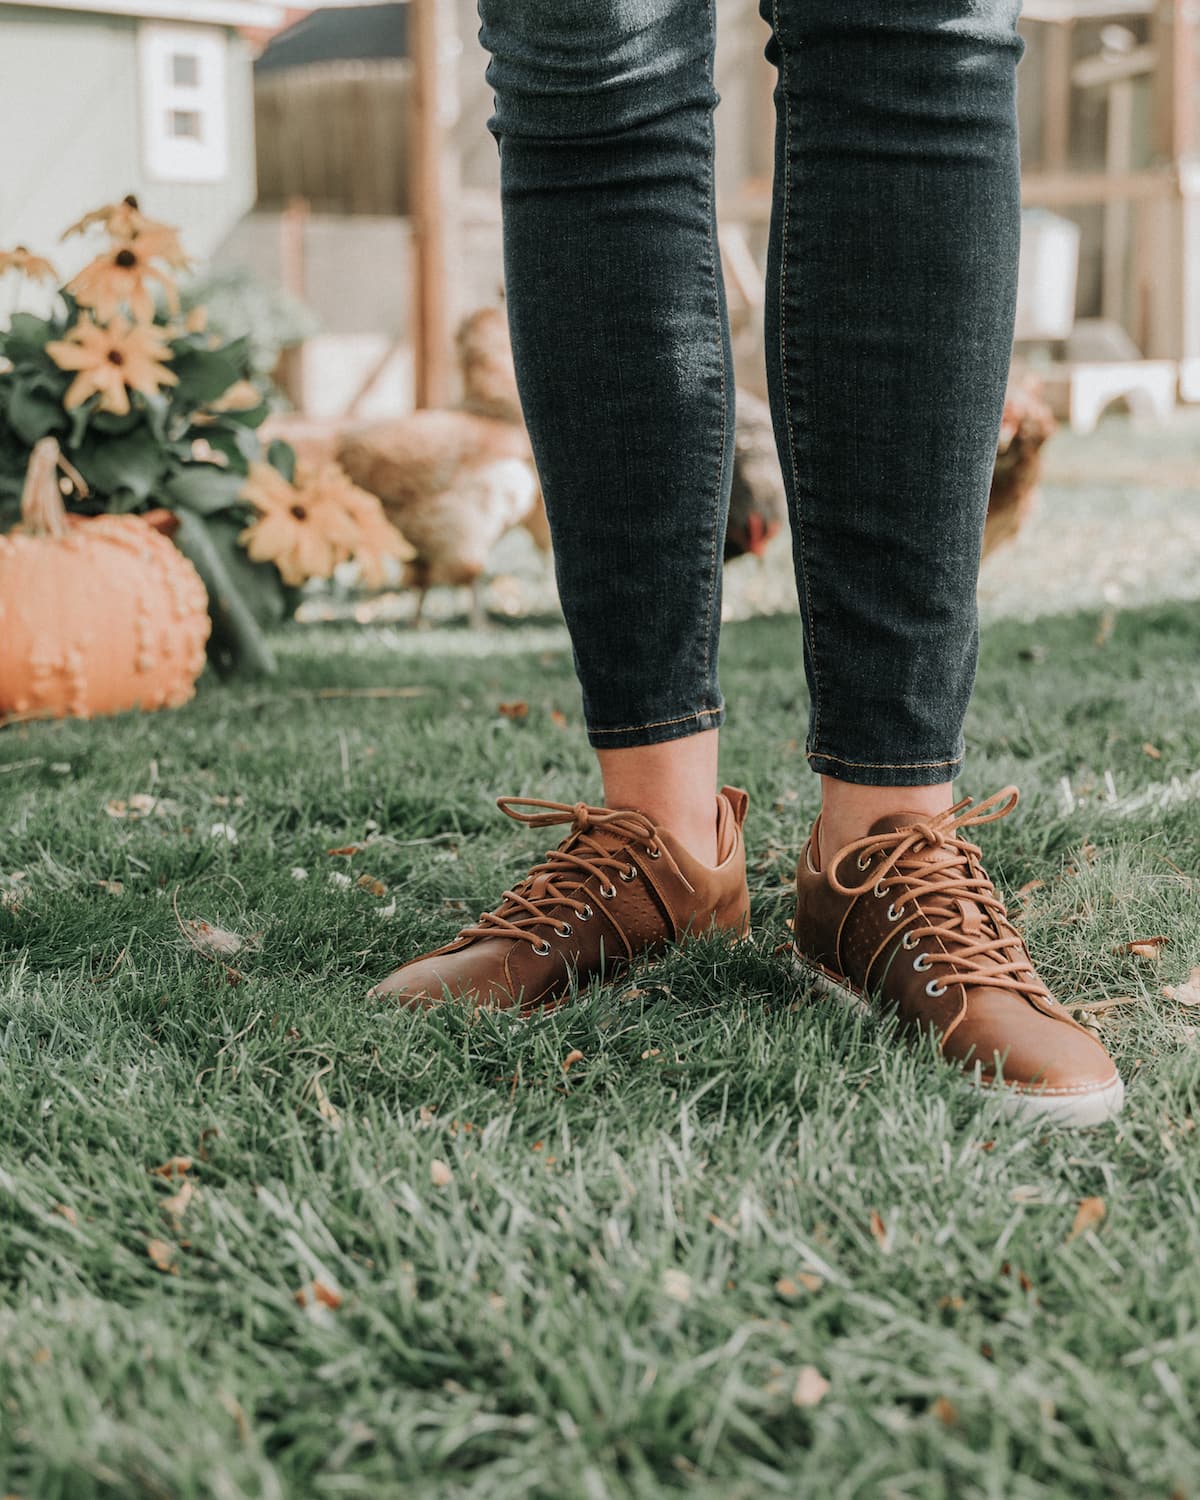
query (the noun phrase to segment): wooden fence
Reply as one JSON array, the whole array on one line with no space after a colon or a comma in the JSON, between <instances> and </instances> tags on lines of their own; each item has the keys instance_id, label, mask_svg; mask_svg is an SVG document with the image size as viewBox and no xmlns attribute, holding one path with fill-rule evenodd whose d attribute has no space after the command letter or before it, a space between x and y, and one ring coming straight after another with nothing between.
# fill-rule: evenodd
<instances>
[{"instance_id":1,"label":"wooden fence","mask_svg":"<svg viewBox=\"0 0 1200 1500\"><path fill-rule=\"evenodd\" d=\"M304 198L317 213L405 215L409 212L408 152L411 63L401 59L376 62L332 63L258 76L255 81L255 113L259 206L278 209L294 198Z\"/></svg>"}]
</instances>

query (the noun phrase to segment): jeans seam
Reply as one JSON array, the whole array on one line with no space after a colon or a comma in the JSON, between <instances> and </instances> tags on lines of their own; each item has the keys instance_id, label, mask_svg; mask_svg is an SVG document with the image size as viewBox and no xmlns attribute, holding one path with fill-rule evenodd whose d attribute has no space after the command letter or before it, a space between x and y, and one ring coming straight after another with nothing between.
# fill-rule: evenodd
<instances>
[{"instance_id":1,"label":"jeans seam","mask_svg":"<svg viewBox=\"0 0 1200 1500\"><path fill-rule=\"evenodd\" d=\"M804 596L803 605L804 619L813 671L812 713L813 717L811 738L814 745L819 740L820 722L821 686L812 609L812 597L807 564L807 549L800 497L800 487L792 413L792 394L787 352L787 297L791 195L791 146L792 108L789 74L790 55L781 35L778 0L772 0L772 24L780 56L780 79L784 108L783 215L780 246L779 293L779 357L789 457L792 474L796 531Z\"/></svg>"},{"instance_id":2,"label":"jeans seam","mask_svg":"<svg viewBox=\"0 0 1200 1500\"><path fill-rule=\"evenodd\" d=\"M877 762L871 761L867 762L851 760L821 751L806 751L806 758L810 760L819 759L833 761L846 766L868 769L927 769L960 764L965 759L963 754L947 760L898 763Z\"/></svg>"},{"instance_id":3,"label":"jeans seam","mask_svg":"<svg viewBox=\"0 0 1200 1500\"><path fill-rule=\"evenodd\" d=\"M718 706L699 709L679 717L608 729L601 729L588 726L588 734L593 735L613 735L635 733L648 729L669 726L719 714L721 710Z\"/></svg>"},{"instance_id":4,"label":"jeans seam","mask_svg":"<svg viewBox=\"0 0 1200 1500\"><path fill-rule=\"evenodd\" d=\"M725 466L726 428L728 424L725 357L725 342L717 277L718 246L715 239L716 202L715 197L715 108L708 113L708 184L709 188L708 225L711 277L714 301L714 312L720 356L720 394L722 417L715 492L711 503L712 531L708 596L706 607L704 674L706 686L711 670L712 642L714 631L713 608L717 576L717 531ZM711 85L715 53L715 0L709 0L707 11L709 34L708 67Z\"/></svg>"}]
</instances>

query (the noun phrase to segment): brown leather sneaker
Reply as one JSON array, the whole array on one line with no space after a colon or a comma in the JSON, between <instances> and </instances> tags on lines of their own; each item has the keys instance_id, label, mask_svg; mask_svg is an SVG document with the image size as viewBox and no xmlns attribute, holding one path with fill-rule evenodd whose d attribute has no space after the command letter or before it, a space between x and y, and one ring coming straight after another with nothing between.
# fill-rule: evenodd
<instances>
[{"instance_id":1,"label":"brown leather sneaker","mask_svg":"<svg viewBox=\"0 0 1200 1500\"><path fill-rule=\"evenodd\" d=\"M1083 1127L1115 1117L1123 1102L1123 1083L1103 1046L1060 1007L1039 977L1003 903L981 865L979 848L961 836L962 829L1003 818L1017 805L1018 791L1009 786L967 812L969 797L934 818L904 813L879 819L868 836L846 845L832 857L827 874L819 868L819 818L799 858L792 950L796 963L826 991L863 1003L868 996L896 1010L905 1030L937 1034L942 1053L984 1087L1001 1088L1008 1111Z\"/></svg>"},{"instance_id":2,"label":"brown leather sneaker","mask_svg":"<svg viewBox=\"0 0 1200 1500\"><path fill-rule=\"evenodd\" d=\"M508 816L531 826L571 825L570 835L474 925L463 928L453 941L400 967L372 991L370 998L394 999L408 1008L426 1008L447 1000L527 1012L556 1005L567 993L572 977L613 976L637 956L656 953L672 942L717 928L742 939L749 934L749 903L742 832L748 801L746 792L725 786L716 801L718 865L708 868L693 858L668 831L637 811L501 797L497 803Z\"/></svg>"}]
</instances>

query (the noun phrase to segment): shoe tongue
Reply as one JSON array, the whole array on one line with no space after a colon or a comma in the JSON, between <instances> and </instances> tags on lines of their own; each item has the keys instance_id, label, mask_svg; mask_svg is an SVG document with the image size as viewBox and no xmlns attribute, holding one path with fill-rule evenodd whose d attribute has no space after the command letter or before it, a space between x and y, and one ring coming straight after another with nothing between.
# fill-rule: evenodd
<instances>
[{"instance_id":1,"label":"shoe tongue","mask_svg":"<svg viewBox=\"0 0 1200 1500\"><path fill-rule=\"evenodd\" d=\"M907 868L914 859L931 864L960 865L964 862L961 852L949 841L940 845L925 845L905 857L904 862ZM952 901L960 916L960 929L965 935L979 936L984 930L987 917L983 909L972 899L955 896ZM895 812L880 818L871 826L871 835L880 835L910 829L916 824L929 821L928 815L914 812Z\"/></svg>"}]
</instances>

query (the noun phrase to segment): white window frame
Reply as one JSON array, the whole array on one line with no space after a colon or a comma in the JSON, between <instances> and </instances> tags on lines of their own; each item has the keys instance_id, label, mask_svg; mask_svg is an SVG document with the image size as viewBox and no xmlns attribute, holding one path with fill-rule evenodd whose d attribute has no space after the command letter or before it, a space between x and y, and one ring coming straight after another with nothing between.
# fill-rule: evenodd
<instances>
[{"instance_id":1,"label":"white window frame","mask_svg":"<svg viewBox=\"0 0 1200 1500\"><path fill-rule=\"evenodd\" d=\"M139 57L143 156L146 175L153 180L180 183L209 183L222 181L229 173L227 68L228 48L225 32L219 28L144 22L139 29ZM199 67L198 86L174 84L172 58L175 53L195 56ZM196 113L201 121L201 139L172 136L169 122L174 111Z\"/></svg>"}]
</instances>

